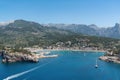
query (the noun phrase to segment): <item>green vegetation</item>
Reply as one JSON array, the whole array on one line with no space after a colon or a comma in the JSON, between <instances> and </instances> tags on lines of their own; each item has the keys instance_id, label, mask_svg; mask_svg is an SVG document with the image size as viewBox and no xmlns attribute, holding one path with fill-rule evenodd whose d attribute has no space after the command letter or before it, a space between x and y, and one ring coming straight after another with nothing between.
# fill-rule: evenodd
<instances>
[{"instance_id":1,"label":"green vegetation","mask_svg":"<svg viewBox=\"0 0 120 80\"><path fill-rule=\"evenodd\" d=\"M27 50L23 49L10 49L10 53L15 53L16 52L26 54L30 54L32 53Z\"/></svg>"},{"instance_id":2,"label":"green vegetation","mask_svg":"<svg viewBox=\"0 0 120 80\"><path fill-rule=\"evenodd\" d=\"M116 53L119 53L120 44L119 39L108 38L102 37L90 36L86 35L78 34L68 31L55 28L51 27L46 27L34 22L32 22L21 20L17 20L13 23L8 24L10 25L0 27L0 49L8 48L13 49L13 52L17 51L18 52L22 51L20 52L30 53L25 51L24 52L23 48L28 47L33 47L37 45L39 47L46 48L50 46L55 47L61 46L62 47L78 47L80 48L84 46L85 47L94 47L100 49L114 49L112 48L116 47Z\"/></svg>"}]
</instances>

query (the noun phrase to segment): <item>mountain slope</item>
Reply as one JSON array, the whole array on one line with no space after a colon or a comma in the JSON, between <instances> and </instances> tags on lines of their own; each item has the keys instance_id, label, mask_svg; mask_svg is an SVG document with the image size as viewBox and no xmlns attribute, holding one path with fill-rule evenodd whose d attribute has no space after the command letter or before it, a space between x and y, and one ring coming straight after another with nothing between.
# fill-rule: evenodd
<instances>
[{"instance_id":1,"label":"mountain slope","mask_svg":"<svg viewBox=\"0 0 120 80\"><path fill-rule=\"evenodd\" d=\"M89 35L100 36L107 37L116 38L120 38L120 24L116 23L115 26L107 28L100 28L93 24L91 25L76 24L68 24L70 25L62 24L47 24L48 27L55 27L59 29L62 29L71 31L76 33L80 33Z\"/></svg>"},{"instance_id":2,"label":"mountain slope","mask_svg":"<svg viewBox=\"0 0 120 80\"><path fill-rule=\"evenodd\" d=\"M11 23L7 25L0 27L0 43L1 45L16 46L16 45L27 46L40 45L47 44L45 45L49 44L49 41L51 44L53 40L56 41L54 40L59 39L60 35L62 37L73 34L75 34L68 31L62 30L60 30L55 28L51 28L43 26L37 23L23 20L15 20L14 23ZM48 43L45 43L46 40Z\"/></svg>"}]
</instances>

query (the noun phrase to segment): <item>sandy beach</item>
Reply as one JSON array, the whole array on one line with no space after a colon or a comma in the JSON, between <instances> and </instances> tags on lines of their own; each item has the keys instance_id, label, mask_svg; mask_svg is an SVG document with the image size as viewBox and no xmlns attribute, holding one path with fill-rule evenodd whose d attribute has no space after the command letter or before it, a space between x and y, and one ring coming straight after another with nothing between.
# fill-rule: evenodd
<instances>
[{"instance_id":1,"label":"sandy beach","mask_svg":"<svg viewBox=\"0 0 120 80\"><path fill-rule=\"evenodd\" d=\"M76 49L40 49L36 48L38 49L33 48L35 49L32 48L28 50L32 52L37 52L41 51L45 52L46 50L46 52L53 51L77 51L90 52L107 52L103 50L88 50Z\"/></svg>"}]
</instances>

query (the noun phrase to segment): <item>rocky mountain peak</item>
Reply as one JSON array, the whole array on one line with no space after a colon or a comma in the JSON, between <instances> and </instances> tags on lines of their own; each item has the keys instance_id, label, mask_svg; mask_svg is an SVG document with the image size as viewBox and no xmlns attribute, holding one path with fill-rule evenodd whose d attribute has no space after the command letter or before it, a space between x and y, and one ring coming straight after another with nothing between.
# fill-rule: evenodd
<instances>
[{"instance_id":1,"label":"rocky mountain peak","mask_svg":"<svg viewBox=\"0 0 120 80\"><path fill-rule=\"evenodd\" d=\"M94 29L97 30L99 29L97 25L93 24L87 26L89 26L89 27Z\"/></svg>"},{"instance_id":2,"label":"rocky mountain peak","mask_svg":"<svg viewBox=\"0 0 120 80\"><path fill-rule=\"evenodd\" d=\"M116 23L114 27L116 28L120 28L120 24L118 23Z\"/></svg>"}]
</instances>

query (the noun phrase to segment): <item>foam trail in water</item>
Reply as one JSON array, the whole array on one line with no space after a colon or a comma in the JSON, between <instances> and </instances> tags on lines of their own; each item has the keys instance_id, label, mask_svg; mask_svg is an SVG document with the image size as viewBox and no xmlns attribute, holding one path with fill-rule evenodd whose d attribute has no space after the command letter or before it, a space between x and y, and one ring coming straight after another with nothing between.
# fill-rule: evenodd
<instances>
[{"instance_id":1,"label":"foam trail in water","mask_svg":"<svg viewBox=\"0 0 120 80\"><path fill-rule=\"evenodd\" d=\"M19 73L6 77L8 78L2 79L5 80L10 80L14 78L16 78L25 74L35 70L48 64L49 63L44 64L39 66L26 71Z\"/></svg>"}]
</instances>

